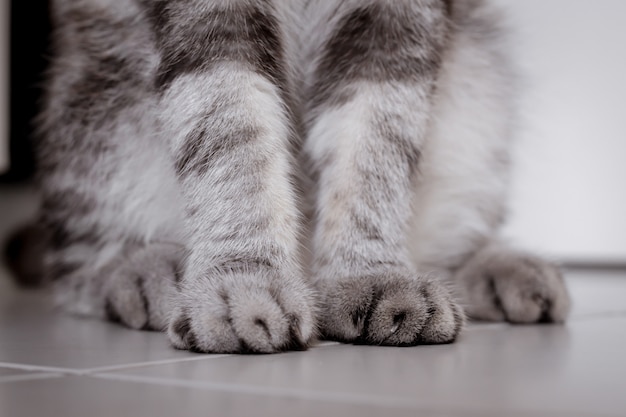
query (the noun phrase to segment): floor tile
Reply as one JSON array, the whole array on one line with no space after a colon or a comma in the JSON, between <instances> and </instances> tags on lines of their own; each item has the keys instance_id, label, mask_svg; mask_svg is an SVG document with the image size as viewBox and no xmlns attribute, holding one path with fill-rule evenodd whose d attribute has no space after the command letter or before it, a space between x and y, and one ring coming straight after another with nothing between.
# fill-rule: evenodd
<instances>
[{"instance_id":1,"label":"floor tile","mask_svg":"<svg viewBox=\"0 0 626 417\"><path fill-rule=\"evenodd\" d=\"M622 353L626 340L626 318L571 323L565 326L476 326L467 331L456 344L445 346L424 346L404 349L360 346L332 346L310 350L305 353L288 353L279 355L230 357L212 361L139 368L123 374L185 381L218 382L235 386L256 386L265 389L311 391L333 395L344 393L355 398L371 398L371 403L388 398L420 407L457 412L492 413L496 415L509 415L515 412L532 415L551 413L602 415L622 415L626 407L626 398L623 394L623 377L626 373L626 365Z\"/></svg>"},{"instance_id":2,"label":"floor tile","mask_svg":"<svg viewBox=\"0 0 626 417\"><path fill-rule=\"evenodd\" d=\"M41 294L20 291L0 304L0 362L8 362L32 365L78 369L90 368L159 360L192 357L196 354L175 350L170 346L165 335L161 333L132 331L121 326L92 319L75 317L56 311L48 299Z\"/></svg>"},{"instance_id":3,"label":"floor tile","mask_svg":"<svg viewBox=\"0 0 626 417\"><path fill-rule=\"evenodd\" d=\"M456 417L462 415L417 408L368 406L338 402L311 401L303 399L233 393L213 392L201 389L187 389L181 387L108 380L85 377L68 377L58 380L25 381L11 384L0 384L0 415L15 417L31 417L41 415L71 417L101 417L122 416L179 417L208 415L212 416L303 417L335 416L348 417L411 416Z\"/></svg>"},{"instance_id":4,"label":"floor tile","mask_svg":"<svg viewBox=\"0 0 626 417\"><path fill-rule=\"evenodd\" d=\"M0 379L4 378L3 377L19 375L24 375L29 373L29 372L17 369L9 368L5 368L0 366Z\"/></svg>"},{"instance_id":5,"label":"floor tile","mask_svg":"<svg viewBox=\"0 0 626 417\"><path fill-rule=\"evenodd\" d=\"M626 271L622 270L598 270L594 271L586 270L567 270L565 272L573 302L572 319L576 320L611 315L621 315L626 316Z\"/></svg>"}]
</instances>

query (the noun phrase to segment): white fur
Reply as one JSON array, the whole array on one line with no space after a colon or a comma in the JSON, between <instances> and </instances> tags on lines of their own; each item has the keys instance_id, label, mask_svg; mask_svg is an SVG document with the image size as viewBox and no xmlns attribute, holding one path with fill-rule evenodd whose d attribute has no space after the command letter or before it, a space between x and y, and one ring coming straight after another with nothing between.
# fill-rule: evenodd
<instances>
[{"instance_id":1,"label":"white fur","mask_svg":"<svg viewBox=\"0 0 626 417\"><path fill-rule=\"evenodd\" d=\"M501 64L492 54L493 46L471 33L472 28L461 27L456 33L452 44L444 59L443 70L438 83L438 94L434 105L432 126L423 150L419 181L413 201L414 214L408 238L414 263L420 269L444 269L458 265L493 235L504 213L508 186L509 172L507 164L514 120L512 91L514 87L509 68L497 66ZM501 42L491 38L489 42Z\"/></svg>"},{"instance_id":2,"label":"white fur","mask_svg":"<svg viewBox=\"0 0 626 417\"><path fill-rule=\"evenodd\" d=\"M238 104L231 106L231 113L222 115L212 128L229 130L241 122L260 127L261 135L243 148L238 160L233 159L230 165L219 164L210 176L201 181L193 180L192 194L187 197L195 205L210 208L203 211L203 223L208 229L196 235L191 229L191 245L199 251L203 249L207 254L221 252L216 248L206 247L211 244L210 236L220 234L233 223L227 218L240 216L243 209L249 209L251 203L257 213L271 213L273 237L287 254L294 255L298 245L298 234L293 225L297 224L297 212L295 195L290 185L288 143L290 132L286 114L281 106L278 91L267 79L236 64L225 63L214 69L209 76L192 75L181 77L169 90L163 101L166 105L162 112L164 124L168 126L167 132L172 135L171 146L175 155L179 152L182 141L198 119L199 113L218 105L220 100L227 100ZM225 184L214 181L227 170L237 169L237 164L247 164L260 159L267 159L266 171L258 174L265 179L265 191L253 202L247 201L239 195L240 190L232 184ZM235 83L239 86L234 92L229 86Z\"/></svg>"}]
</instances>

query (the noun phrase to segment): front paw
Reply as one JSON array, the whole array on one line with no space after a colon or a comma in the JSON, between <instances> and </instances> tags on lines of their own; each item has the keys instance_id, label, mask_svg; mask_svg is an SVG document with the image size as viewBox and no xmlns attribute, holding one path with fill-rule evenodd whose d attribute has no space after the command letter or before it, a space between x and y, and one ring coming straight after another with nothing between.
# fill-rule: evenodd
<instances>
[{"instance_id":1,"label":"front paw","mask_svg":"<svg viewBox=\"0 0 626 417\"><path fill-rule=\"evenodd\" d=\"M320 315L320 327L324 337L342 342L377 345L410 346L421 344L430 344L451 343L456 339L464 323L464 316L462 310L452 299L447 289L435 279L415 276L409 273L384 272L377 274L367 274L332 280L324 280L319 282L322 304L322 311Z\"/></svg>"},{"instance_id":2,"label":"front paw","mask_svg":"<svg viewBox=\"0 0 626 417\"><path fill-rule=\"evenodd\" d=\"M284 276L270 268L260 267L256 269L238 271L228 270L215 270L199 278L187 277L182 281L168 329L168 336L176 348L209 353L270 353L288 350L304 350L314 335L315 328L314 315L314 293L302 280Z\"/></svg>"},{"instance_id":3,"label":"front paw","mask_svg":"<svg viewBox=\"0 0 626 417\"><path fill-rule=\"evenodd\" d=\"M538 257L513 251L509 249L492 246L481 251L462 268L458 272L455 280L457 283L468 314L471 318L492 321L507 321L513 323L536 323L563 322L567 318L570 308L570 299L562 275L557 267Z\"/></svg>"}]
</instances>

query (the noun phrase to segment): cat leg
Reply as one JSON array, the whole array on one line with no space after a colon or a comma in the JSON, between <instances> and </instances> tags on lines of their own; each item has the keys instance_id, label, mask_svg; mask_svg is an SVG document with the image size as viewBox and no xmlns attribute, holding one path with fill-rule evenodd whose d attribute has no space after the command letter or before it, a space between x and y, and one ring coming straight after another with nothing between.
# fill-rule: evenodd
<instances>
[{"instance_id":1,"label":"cat leg","mask_svg":"<svg viewBox=\"0 0 626 417\"><path fill-rule=\"evenodd\" d=\"M517 91L515 71L507 54L506 35L500 25L504 19L487 4L455 3L451 40L445 55L434 110L435 115L428 141L422 152L421 176L414 198L409 241L414 264L425 270L433 270L448 278L465 310L471 318L527 323L541 321L561 322L566 318L570 303L565 284L557 268L542 258L513 249L495 238L498 229L505 219L511 164L512 140L515 128Z\"/></svg>"},{"instance_id":2,"label":"cat leg","mask_svg":"<svg viewBox=\"0 0 626 417\"><path fill-rule=\"evenodd\" d=\"M184 196L189 254L175 300L175 305L167 334L176 348L203 352L271 352L306 347L315 332L313 291L305 281L299 260L299 214L293 182L295 170L292 158L293 123L288 106L291 81L286 53L284 2L234 0L227 2L155 2L148 10L155 23L161 62L156 83L161 95L159 106L164 135L168 138L179 182Z\"/></svg>"},{"instance_id":3,"label":"cat leg","mask_svg":"<svg viewBox=\"0 0 626 417\"><path fill-rule=\"evenodd\" d=\"M405 236L411 214L411 200L419 175L422 149L430 120L431 105L448 31L446 6L440 1L369 1L311 2L312 15L326 9L328 14L309 19L317 27L320 20L329 22L329 30L319 39L311 36L309 53L315 66L309 73L308 85L307 134L305 149L312 166L311 173L317 183L315 226L312 245L314 250L314 272L321 297L320 327L325 337L345 342L392 345L409 345L453 342L458 335L464 320L462 310L456 305L446 287L435 277L421 275L412 267Z\"/></svg>"},{"instance_id":4,"label":"cat leg","mask_svg":"<svg viewBox=\"0 0 626 417\"><path fill-rule=\"evenodd\" d=\"M57 303L70 312L104 318L121 323L131 328L149 330L165 330L170 309L169 302L180 277L179 271L185 252L181 244L171 242L163 243L119 229L120 223L109 224L101 218L107 214L107 207L95 207L88 213L62 215L52 209L50 202L54 187L47 187L40 224L49 232L43 257L45 281L52 286ZM69 204L75 200L75 196L65 201Z\"/></svg>"},{"instance_id":5,"label":"cat leg","mask_svg":"<svg viewBox=\"0 0 626 417\"><path fill-rule=\"evenodd\" d=\"M153 81L157 60L151 28L134 1L122 0L106 4L98 1L72 2L58 0L53 3L56 53L51 66L46 98L40 120L41 141L38 147L42 201L40 224L49 232L43 261L45 271L60 305L75 313L112 318L134 328L164 329L169 311L167 294L175 288L175 266L180 262L182 242L179 195L167 149L157 138L153 112Z\"/></svg>"}]
</instances>

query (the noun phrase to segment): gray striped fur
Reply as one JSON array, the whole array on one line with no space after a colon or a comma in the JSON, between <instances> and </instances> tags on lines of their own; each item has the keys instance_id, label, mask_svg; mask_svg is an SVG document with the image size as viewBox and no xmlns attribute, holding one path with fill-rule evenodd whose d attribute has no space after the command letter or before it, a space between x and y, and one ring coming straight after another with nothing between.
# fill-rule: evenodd
<instances>
[{"instance_id":1,"label":"gray striped fur","mask_svg":"<svg viewBox=\"0 0 626 417\"><path fill-rule=\"evenodd\" d=\"M271 352L305 348L319 336L350 343L408 345L453 342L463 327L465 311L476 318L522 322L565 320L569 299L557 271L543 260L497 245L494 236L504 216L516 85L496 13L486 0L319 0L284 2L268 0L54 0L55 52L40 120L40 181L43 199L40 221L50 236L43 261L60 303L71 311L103 317L137 329L166 331L174 347L201 352Z\"/></svg>"}]
</instances>

